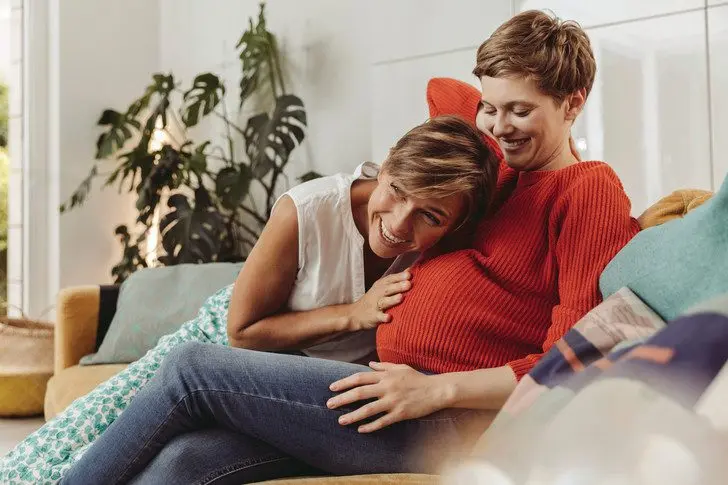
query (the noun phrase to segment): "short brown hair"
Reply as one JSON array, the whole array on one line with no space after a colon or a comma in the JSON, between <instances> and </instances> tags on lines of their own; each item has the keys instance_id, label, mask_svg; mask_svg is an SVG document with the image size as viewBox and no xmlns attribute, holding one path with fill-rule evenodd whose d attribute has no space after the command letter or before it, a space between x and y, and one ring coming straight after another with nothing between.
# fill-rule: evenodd
<instances>
[{"instance_id":1,"label":"short brown hair","mask_svg":"<svg viewBox=\"0 0 728 485\"><path fill-rule=\"evenodd\" d=\"M435 117L411 130L400 139L390 151L382 166L382 170L395 180L402 184L402 189L411 196L419 198L441 198L461 194L465 197L466 210L461 221L461 226L470 223L484 214L490 204L496 183L499 161L473 125L456 116L441 116Z\"/></svg>"},{"instance_id":2,"label":"short brown hair","mask_svg":"<svg viewBox=\"0 0 728 485\"><path fill-rule=\"evenodd\" d=\"M476 66L473 72L478 78L486 77L524 76L533 80L542 92L561 102L570 94L584 88L588 96L592 88L596 72L596 64L588 36L575 21L562 21L541 11L531 10L516 15L501 26L478 48Z\"/></svg>"}]
</instances>

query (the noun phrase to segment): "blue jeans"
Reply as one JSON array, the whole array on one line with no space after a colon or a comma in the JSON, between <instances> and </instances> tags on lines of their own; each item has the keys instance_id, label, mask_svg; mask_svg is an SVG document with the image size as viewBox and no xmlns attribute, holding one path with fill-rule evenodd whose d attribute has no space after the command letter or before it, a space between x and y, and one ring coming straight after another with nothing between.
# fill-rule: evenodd
<instances>
[{"instance_id":1,"label":"blue jeans","mask_svg":"<svg viewBox=\"0 0 728 485\"><path fill-rule=\"evenodd\" d=\"M338 424L337 418L355 407L330 411L325 402L334 395L327 387L334 381L370 368L361 365L290 355L250 351L211 344L187 343L170 352L155 376L139 393L117 419L97 440L64 477L63 484L160 483L209 484L242 483L307 474L355 474L409 472L434 473L443 461L469 449L484 426L485 413L468 410L443 410L420 419L401 422L371 434L358 434L357 425L343 426Z\"/></svg>"}]
</instances>

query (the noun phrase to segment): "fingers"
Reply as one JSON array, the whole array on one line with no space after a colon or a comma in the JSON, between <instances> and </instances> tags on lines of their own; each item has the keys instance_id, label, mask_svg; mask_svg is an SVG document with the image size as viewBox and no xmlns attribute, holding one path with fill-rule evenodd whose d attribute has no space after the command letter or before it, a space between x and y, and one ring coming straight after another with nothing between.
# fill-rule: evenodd
<instances>
[{"instance_id":1,"label":"fingers","mask_svg":"<svg viewBox=\"0 0 728 485\"><path fill-rule=\"evenodd\" d=\"M384 428L397 422L404 420L406 418L400 413L391 411L372 422L358 427L358 432L364 434L373 432Z\"/></svg>"},{"instance_id":2,"label":"fingers","mask_svg":"<svg viewBox=\"0 0 728 485\"><path fill-rule=\"evenodd\" d=\"M347 425L358 422L369 417L388 411L389 405L380 399L367 404L347 414L340 416L338 420L339 424L343 425Z\"/></svg>"},{"instance_id":3,"label":"fingers","mask_svg":"<svg viewBox=\"0 0 728 485\"><path fill-rule=\"evenodd\" d=\"M403 281L409 280L411 276L409 269L399 273L395 273L380 279L381 284L387 285L397 283Z\"/></svg>"},{"instance_id":4,"label":"fingers","mask_svg":"<svg viewBox=\"0 0 728 485\"><path fill-rule=\"evenodd\" d=\"M396 364L385 362L379 362L373 361L369 363L369 367L375 370L380 371L393 370L402 366L400 364Z\"/></svg>"},{"instance_id":5,"label":"fingers","mask_svg":"<svg viewBox=\"0 0 728 485\"><path fill-rule=\"evenodd\" d=\"M384 288L384 296L390 296L402 293L408 291L411 287L411 281L407 280L403 280L405 281L400 281L395 283L389 284Z\"/></svg>"},{"instance_id":6,"label":"fingers","mask_svg":"<svg viewBox=\"0 0 728 485\"><path fill-rule=\"evenodd\" d=\"M390 322L392 317L388 314L387 313L379 312L377 315L378 321L381 323L388 323Z\"/></svg>"},{"instance_id":7,"label":"fingers","mask_svg":"<svg viewBox=\"0 0 728 485\"><path fill-rule=\"evenodd\" d=\"M378 310L383 311L388 309L401 303L403 299L403 294L397 294L396 295L384 297L380 298L377 305Z\"/></svg>"},{"instance_id":8,"label":"fingers","mask_svg":"<svg viewBox=\"0 0 728 485\"><path fill-rule=\"evenodd\" d=\"M375 372L361 372L339 380L331 384L329 388L331 391L338 392L358 386L368 385L376 383L381 380L381 376Z\"/></svg>"},{"instance_id":9,"label":"fingers","mask_svg":"<svg viewBox=\"0 0 728 485\"><path fill-rule=\"evenodd\" d=\"M381 396L381 391L378 386L374 385L366 385L353 388L343 393L328 400L327 405L330 409L334 409L356 402Z\"/></svg>"}]
</instances>

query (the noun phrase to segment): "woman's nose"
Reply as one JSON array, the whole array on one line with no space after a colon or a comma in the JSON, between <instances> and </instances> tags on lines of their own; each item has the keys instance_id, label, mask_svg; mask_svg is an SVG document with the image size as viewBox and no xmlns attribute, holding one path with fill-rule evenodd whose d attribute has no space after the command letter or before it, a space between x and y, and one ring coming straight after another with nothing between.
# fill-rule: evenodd
<instances>
[{"instance_id":1,"label":"woman's nose","mask_svg":"<svg viewBox=\"0 0 728 485\"><path fill-rule=\"evenodd\" d=\"M507 117L505 114L499 114L501 113L495 115L495 121L493 127L492 132L495 137L501 137L507 135L512 129Z\"/></svg>"},{"instance_id":2,"label":"woman's nose","mask_svg":"<svg viewBox=\"0 0 728 485\"><path fill-rule=\"evenodd\" d=\"M391 230L395 233L400 236L405 236L409 233L410 211L402 209L404 210L397 211L392 215L394 216L391 220Z\"/></svg>"}]
</instances>

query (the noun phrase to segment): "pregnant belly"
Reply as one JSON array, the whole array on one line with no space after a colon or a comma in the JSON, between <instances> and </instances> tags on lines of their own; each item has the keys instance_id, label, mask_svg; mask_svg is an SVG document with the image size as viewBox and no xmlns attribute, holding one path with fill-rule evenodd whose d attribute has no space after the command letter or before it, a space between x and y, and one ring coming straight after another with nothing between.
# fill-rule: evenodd
<instances>
[{"instance_id":1,"label":"pregnant belly","mask_svg":"<svg viewBox=\"0 0 728 485\"><path fill-rule=\"evenodd\" d=\"M412 268L412 288L404 296L403 303L390 310L391 322L379 326L377 333L377 345L379 356L382 361L408 364L423 370L441 372L444 367L465 370L481 365L491 331L488 324L489 310L495 302L488 300L486 296L494 286L488 275L482 254L475 250L463 250L439 256Z\"/></svg>"}]
</instances>

